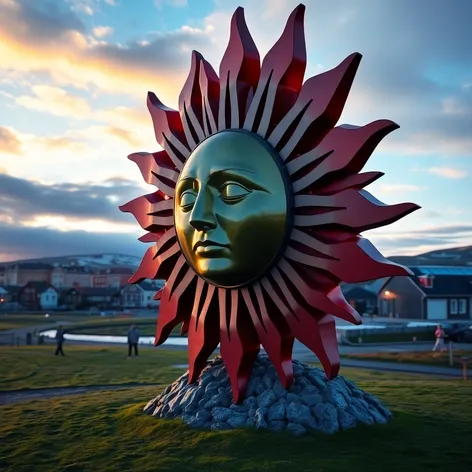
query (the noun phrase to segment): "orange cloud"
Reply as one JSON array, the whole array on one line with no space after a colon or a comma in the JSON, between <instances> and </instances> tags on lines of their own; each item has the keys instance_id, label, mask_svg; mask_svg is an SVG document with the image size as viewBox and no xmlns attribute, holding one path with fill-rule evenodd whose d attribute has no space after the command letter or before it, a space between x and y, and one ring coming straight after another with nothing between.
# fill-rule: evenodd
<instances>
[{"instance_id":1,"label":"orange cloud","mask_svg":"<svg viewBox=\"0 0 472 472\"><path fill-rule=\"evenodd\" d=\"M21 154L22 150L21 146L22 144L20 140L14 132L10 128L4 127L0 127L0 153L9 154Z\"/></svg>"}]
</instances>

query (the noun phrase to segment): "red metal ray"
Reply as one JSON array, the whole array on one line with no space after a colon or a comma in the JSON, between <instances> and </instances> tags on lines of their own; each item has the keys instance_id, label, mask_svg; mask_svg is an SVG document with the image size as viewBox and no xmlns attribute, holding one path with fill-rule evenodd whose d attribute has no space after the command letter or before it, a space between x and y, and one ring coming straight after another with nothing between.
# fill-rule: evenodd
<instances>
[{"instance_id":1,"label":"red metal ray","mask_svg":"<svg viewBox=\"0 0 472 472\"><path fill-rule=\"evenodd\" d=\"M220 82L218 77L212 66L204 59L202 59L200 67L200 76L199 81L202 97L202 105L204 113L203 121L205 136L208 136L218 131L218 127L217 123L218 119L219 104L220 98Z\"/></svg>"},{"instance_id":2,"label":"red metal ray","mask_svg":"<svg viewBox=\"0 0 472 472\"><path fill-rule=\"evenodd\" d=\"M250 89L256 87L259 79L260 69L260 60L259 53L246 24L243 7L238 7L232 17L229 43L221 61L219 70L220 84L220 95L218 125L219 130L243 127L247 99Z\"/></svg>"},{"instance_id":3,"label":"red metal ray","mask_svg":"<svg viewBox=\"0 0 472 472\"><path fill-rule=\"evenodd\" d=\"M173 208L173 200L165 200L159 192L148 194L137 198L119 207L122 212L128 212L133 214L142 228L148 231L160 230L163 227L169 227L174 225Z\"/></svg>"},{"instance_id":4,"label":"red metal ray","mask_svg":"<svg viewBox=\"0 0 472 472\"><path fill-rule=\"evenodd\" d=\"M354 237L350 240L336 244L325 244L298 230L294 229L291 234L291 241L285 252L285 257L296 262L324 270L336 277L340 281L350 283L363 282L386 277L412 275L411 271L405 267L394 263L384 258L366 238Z\"/></svg>"},{"instance_id":5,"label":"red metal ray","mask_svg":"<svg viewBox=\"0 0 472 472\"><path fill-rule=\"evenodd\" d=\"M268 138L268 142L276 149L284 160L289 159L291 155L303 154L312 149L319 143L330 129L334 127L340 116L349 92L362 56L358 53L354 53L343 61L340 65L329 71L311 78L304 83L296 103L275 128ZM293 133L290 128L294 128Z\"/></svg>"},{"instance_id":6,"label":"red metal ray","mask_svg":"<svg viewBox=\"0 0 472 472\"><path fill-rule=\"evenodd\" d=\"M328 184L324 184L318 189L316 193L320 195L330 195L350 188L357 189L361 189L372 183L377 180L385 174L382 172L378 172L373 171L356 174L348 175L344 177L340 177L339 180L332 182Z\"/></svg>"},{"instance_id":7,"label":"red metal ray","mask_svg":"<svg viewBox=\"0 0 472 472\"><path fill-rule=\"evenodd\" d=\"M315 354L319 359L328 378L330 379L336 376L339 371L340 363L334 318L332 315L318 313L317 315L311 314L298 303L292 295L282 279L279 288L284 295L285 301L279 296L277 291L269 280L266 278L262 280L262 285L269 296L275 303L289 325L291 333Z\"/></svg>"},{"instance_id":8,"label":"red metal ray","mask_svg":"<svg viewBox=\"0 0 472 472\"><path fill-rule=\"evenodd\" d=\"M184 320L182 324L180 332L180 336L183 336L187 334L189 329L190 320L190 316Z\"/></svg>"},{"instance_id":9,"label":"red metal ray","mask_svg":"<svg viewBox=\"0 0 472 472\"><path fill-rule=\"evenodd\" d=\"M280 38L269 51L262 62L260 77L255 93L248 110L244 124L244 129L258 133L261 137L266 137L280 120L290 109L295 103L302 86L306 65L306 54L304 24L305 5L298 5L288 19L284 30Z\"/></svg>"},{"instance_id":10,"label":"red metal ray","mask_svg":"<svg viewBox=\"0 0 472 472\"><path fill-rule=\"evenodd\" d=\"M165 342L174 327L183 322L189 315L193 301L192 283L196 277L196 273L189 267L183 255L181 255L177 261L173 270L165 286L161 296L155 339L155 347Z\"/></svg>"},{"instance_id":11,"label":"red metal ray","mask_svg":"<svg viewBox=\"0 0 472 472\"><path fill-rule=\"evenodd\" d=\"M162 194L173 198L176 183L178 179L178 172L174 171L175 167L165 150L155 153L142 152L130 154L127 159L129 159L137 164L146 183L154 185L160 190Z\"/></svg>"},{"instance_id":12,"label":"red metal ray","mask_svg":"<svg viewBox=\"0 0 472 472\"><path fill-rule=\"evenodd\" d=\"M322 287L309 284L309 279L304 280L291 264L283 258L272 271L272 275L275 281L280 285L282 282L281 272L283 272L293 285L292 291L297 290L307 304L323 313L331 313L337 317L354 324L358 325L362 323L362 319L358 313L345 299L341 292L337 290L339 287L324 291Z\"/></svg>"},{"instance_id":13,"label":"red metal ray","mask_svg":"<svg viewBox=\"0 0 472 472\"><path fill-rule=\"evenodd\" d=\"M359 233L374 228L390 224L418 209L418 205L411 203L404 203L392 205L387 205L377 200L368 192L364 190L348 189L335 194L327 196L311 195L295 195L294 200L295 213L294 222L295 227L312 227L335 224L346 227Z\"/></svg>"},{"instance_id":14,"label":"red metal ray","mask_svg":"<svg viewBox=\"0 0 472 472\"><path fill-rule=\"evenodd\" d=\"M317 184L320 179L331 173L338 171L343 171L354 174L360 172L363 167L381 140L388 134L398 128L397 124L388 120L380 120L361 127L344 127L342 126L334 128L316 148L317 154L327 156L319 165L298 180L293 181L293 189L294 193L298 193L310 186L311 188Z\"/></svg>"},{"instance_id":15,"label":"red metal ray","mask_svg":"<svg viewBox=\"0 0 472 472\"><path fill-rule=\"evenodd\" d=\"M145 233L145 234L137 239L140 241L146 243L154 243L158 241L165 232L166 232L164 228L160 228L158 231L154 230L154 232Z\"/></svg>"},{"instance_id":16,"label":"red metal ray","mask_svg":"<svg viewBox=\"0 0 472 472\"><path fill-rule=\"evenodd\" d=\"M260 342L271 360L280 378L284 388L288 388L291 384L293 379L292 351L294 339L287 330L285 326L281 329L280 322L277 326L271 318L275 318L277 313L271 313L267 310L260 284L257 282L252 286L257 302L258 309L257 310L251 296L249 288L242 288L241 292L255 328Z\"/></svg>"},{"instance_id":17,"label":"red metal ray","mask_svg":"<svg viewBox=\"0 0 472 472\"><path fill-rule=\"evenodd\" d=\"M203 121L202 98L199 81L200 77L200 65L203 58L200 53L193 51L192 55L190 72L179 97L179 110L186 139L191 151L194 150L198 143L204 140L205 136L203 128Z\"/></svg>"},{"instance_id":18,"label":"red metal ray","mask_svg":"<svg viewBox=\"0 0 472 472\"><path fill-rule=\"evenodd\" d=\"M171 228L162 235L158 242L147 250L138 268L128 281L130 283L138 283L146 279L156 279L161 264L169 258L181 251L176 238L175 228ZM162 250L169 246L170 245L169 249L161 253Z\"/></svg>"},{"instance_id":19,"label":"red metal ray","mask_svg":"<svg viewBox=\"0 0 472 472\"><path fill-rule=\"evenodd\" d=\"M217 298L215 291L215 286L208 283L202 279L198 279L196 293L190 320L189 324L188 337L189 375L189 383L194 383L198 378L205 365L208 358L216 348L219 342L219 329L218 320L219 318ZM203 304L200 308L202 295L205 298Z\"/></svg>"},{"instance_id":20,"label":"red metal ray","mask_svg":"<svg viewBox=\"0 0 472 472\"><path fill-rule=\"evenodd\" d=\"M260 344L255 330L253 326L249 315L246 310L242 309L239 298L240 296L238 289L229 290L220 288L218 291L220 318L220 352L228 372L232 388L233 398L234 403L239 403L242 399L248 384L253 363L260 349ZM228 317L227 294L230 298L230 308Z\"/></svg>"},{"instance_id":21,"label":"red metal ray","mask_svg":"<svg viewBox=\"0 0 472 472\"><path fill-rule=\"evenodd\" d=\"M182 170L183 164L188 157L190 153L184 132L182 123L179 112L165 106L157 97L154 93L148 91L147 106L152 118L156 139L159 144L167 153L171 159L175 167Z\"/></svg>"}]
</instances>

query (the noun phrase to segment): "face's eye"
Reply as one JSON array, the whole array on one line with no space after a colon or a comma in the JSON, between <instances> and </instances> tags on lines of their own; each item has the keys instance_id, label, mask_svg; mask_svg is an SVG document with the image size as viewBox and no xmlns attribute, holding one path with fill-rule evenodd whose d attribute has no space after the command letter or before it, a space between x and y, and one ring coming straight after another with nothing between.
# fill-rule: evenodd
<instances>
[{"instance_id":1,"label":"face's eye","mask_svg":"<svg viewBox=\"0 0 472 472\"><path fill-rule=\"evenodd\" d=\"M196 193L190 190L188 190L183 192L180 196L179 203L181 209L185 212L191 210L196 200Z\"/></svg>"},{"instance_id":2,"label":"face's eye","mask_svg":"<svg viewBox=\"0 0 472 472\"><path fill-rule=\"evenodd\" d=\"M233 183L225 183L220 190L220 195L224 202L229 204L238 202L244 199L251 191L245 187L239 184Z\"/></svg>"}]
</instances>

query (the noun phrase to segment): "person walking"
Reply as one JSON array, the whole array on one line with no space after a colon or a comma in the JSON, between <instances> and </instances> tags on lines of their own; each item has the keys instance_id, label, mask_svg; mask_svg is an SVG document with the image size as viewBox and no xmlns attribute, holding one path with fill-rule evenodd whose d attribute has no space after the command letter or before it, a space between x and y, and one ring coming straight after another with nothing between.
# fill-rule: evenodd
<instances>
[{"instance_id":1,"label":"person walking","mask_svg":"<svg viewBox=\"0 0 472 472\"><path fill-rule=\"evenodd\" d=\"M432 350L434 353L438 347L439 348L441 353L445 351L444 339L445 337L445 332L442 327L442 325L437 325L437 327L434 334L435 334L436 341Z\"/></svg>"},{"instance_id":2,"label":"person walking","mask_svg":"<svg viewBox=\"0 0 472 472\"><path fill-rule=\"evenodd\" d=\"M133 348L134 349L134 353L137 358L138 354L138 344L140 335L138 329L135 325L131 325L130 329L128 332L128 357L131 357L132 353Z\"/></svg>"},{"instance_id":3,"label":"person walking","mask_svg":"<svg viewBox=\"0 0 472 472\"><path fill-rule=\"evenodd\" d=\"M56 349L55 354L56 356L60 354L63 356L65 355L63 351L64 333L62 326L59 326L56 332L55 341L56 339Z\"/></svg>"}]
</instances>

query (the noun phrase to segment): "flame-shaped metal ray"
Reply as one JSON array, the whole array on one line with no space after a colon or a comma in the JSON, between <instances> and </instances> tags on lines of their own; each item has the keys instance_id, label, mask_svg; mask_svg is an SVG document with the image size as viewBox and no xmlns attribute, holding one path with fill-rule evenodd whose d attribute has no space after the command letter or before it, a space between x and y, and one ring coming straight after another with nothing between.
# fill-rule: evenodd
<instances>
[{"instance_id":1,"label":"flame-shaped metal ray","mask_svg":"<svg viewBox=\"0 0 472 472\"><path fill-rule=\"evenodd\" d=\"M398 128L398 125L388 120L380 120L361 127L344 127L342 126L334 128L319 145L316 149L318 154L328 156L319 165L298 180L293 181L293 189L294 193L298 193L307 188L311 188L322 178L331 173L338 171L342 171L354 174L360 172L363 167L381 140L389 133ZM299 161L303 161L302 157Z\"/></svg>"},{"instance_id":2,"label":"flame-shaped metal ray","mask_svg":"<svg viewBox=\"0 0 472 472\"><path fill-rule=\"evenodd\" d=\"M266 137L280 120L290 109L294 104L302 87L306 64L306 52L304 28L303 24L305 9L304 5L298 5L288 19L281 37L268 52L262 63L259 81L244 122L244 129L258 133L261 137Z\"/></svg>"},{"instance_id":3,"label":"flame-shaped metal ray","mask_svg":"<svg viewBox=\"0 0 472 472\"><path fill-rule=\"evenodd\" d=\"M190 72L179 97L179 110L185 136L191 152L194 150L198 143L205 139L205 134L203 128L202 96L200 86L200 66L203 58L200 53L193 51L192 55Z\"/></svg>"},{"instance_id":4,"label":"flame-shaped metal ray","mask_svg":"<svg viewBox=\"0 0 472 472\"><path fill-rule=\"evenodd\" d=\"M218 117L220 98L220 82L218 77L212 66L204 59L202 59L200 67L200 76L199 81L202 97L202 109L204 114L203 119L204 130L205 136L210 136L218 131Z\"/></svg>"},{"instance_id":5,"label":"flame-shaped metal ray","mask_svg":"<svg viewBox=\"0 0 472 472\"><path fill-rule=\"evenodd\" d=\"M260 60L259 53L246 24L243 7L238 7L233 15L231 22L230 38L221 62L219 71L220 85L219 119L218 124L219 130L234 128L240 128L244 122L244 117L246 109L247 98L250 90L256 88L259 79L260 69Z\"/></svg>"},{"instance_id":6,"label":"flame-shaped metal ray","mask_svg":"<svg viewBox=\"0 0 472 472\"><path fill-rule=\"evenodd\" d=\"M274 280L280 284L282 279L281 272L286 276L297 289L306 303L319 312L329 313L350 323L357 325L361 324L362 320L359 314L345 299L338 285L330 290L320 290L320 285L309 285L309 279L304 280L299 273L286 259L282 259L272 273Z\"/></svg>"},{"instance_id":7,"label":"flame-shaped metal ray","mask_svg":"<svg viewBox=\"0 0 472 472\"><path fill-rule=\"evenodd\" d=\"M155 346L162 344L169 336L173 328L184 321L189 315L193 301L193 297L190 289L192 282L196 277L195 273L188 265L182 254L178 259L160 297L159 317L157 323L155 339Z\"/></svg>"},{"instance_id":8,"label":"flame-shaped metal ray","mask_svg":"<svg viewBox=\"0 0 472 472\"><path fill-rule=\"evenodd\" d=\"M344 190L352 188L355 189L361 189L372 183L377 180L385 174L382 172L378 172L372 171L358 174L354 174L341 177L338 180L323 184L317 190L318 195L331 195Z\"/></svg>"},{"instance_id":9,"label":"flame-shaped metal ray","mask_svg":"<svg viewBox=\"0 0 472 472\"><path fill-rule=\"evenodd\" d=\"M359 53L354 53L343 61L340 65L329 71L311 78L304 83L295 105L291 109L278 124L268 138L268 142L276 149L284 160L288 159L292 154L296 155L306 153L319 143L330 129L334 126L339 119L356 73L361 57Z\"/></svg>"},{"instance_id":10,"label":"flame-shaped metal ray","mask_svg":"<svg viewBox=\"0 0 472 472\"><path fill-rule=\"evenodd\" d=\"M383 257L367 239L359 237L354 237L350 240L335 244L325 244L302 232L294 229L291 234L291 240L300 244L296 248L289 244L285 252L287 259L327 271L341 281L348 283L354 283L377 279L385 277L411 275L410 271L403 266L394 263ZM325 256L313 255L311 249ZM356 264L346 264L346 261L356 261Z\"/></svg>"},{"instance_id":11,"label":"flame-shaped metal ray","mask_svg":"<svg viewBox=\"0 0 472 472\"><path fill-rule=\"evenodd\" d=\"M205 365L208 358L216 348L219 342L219 326L218 322L219 316L215 290L215 286L207 283L199 279L197 285L196 294L189 325L188 335L189 375L189 383L195 382L198 378ZM203 304L200 308L200 293L201 295L206 286L206 292Z\"/></svg>"},{"instance_id":12,"label":"flame-shaped metal ray","mask_svg":"<svg viewBox=\"0 0 472 472\"><path fill-rule=\"evenodd\" d=\"M295 195L294 200L295 213L294 222L294 227L314 227L334 224L346 227L358 233L389 224L396 221L419 208L415 203L404 203L392 205L387 205L377 200L368 192L364 190L348 189L335 194L327 196L311 195Z\"/></svg>"},{"instance_id":13,"label":"flame-shaped metal ray","mask_svg":"<svg viewBox=\"0 0 472 472\"><path fill-rule=\"evenodd\" d=\"M156 244L150 247L146 252L141 263L136 271L129 280L129 283L138 283L146 279L156 279L161 264L180 251L176 236L175 228L171 228L162 235ZM170 247L167 250L161 253L165 247Z\"/></svg>"},{"instance_id":14,"label":"flame-shaped metal ray","mask_svg":"<svg viewBox=\"0 0 472 472\"><path fill-rule=\"evenodd\" d=\"M293 378L292 351L294 339L288 331L288 325L282 326L280 322L276 324L273 319L279 314L275 313L269 313L264 299L260 284L257 281L253 286L254 293L257 301L257 309L252 299L248 288L242 288L241 292L255 328L260 342L271 360L281 380L283 387L287 388L291 385Z\"/></svg>"},{"instance_id":15,"label":"flame-shaped metal ray","mask_svg":"<svg viewBox=\"0 0 472 472\"><path fill-rule=\"evenodd\" d=\"M156 140L167 153L176 167L181 170L185 161L190 154L179 112L165 106L157 97L154 93L148 91L147 105L153 122Z\"/></svg>"},{"instance_id":16,"label":"flame-shaped metal ray","mask_svg":"<svg viewBox=\"0 0 472 472\"><path fill-rule=\"evenodd\" d=\"M175 188L179 174L174 170L175 168L166 151L159 151L161 152L154 153L140 152L131 154L127 157L129 159L137 164L146 183L156 186L161 193L170 197L173 197Z\"/></svg>"},{"instance_id":17,"label":"flame-shaped metal ray","mask_svg":"<svg viewBox=\"0 0 472 472\"><path fill-rule=\"evenodd\" d=\"M319 359L328 378L333 378L339 371L340 364L334 319L332 315L322 314L316 317L306 311L295 299L289 291L286 291L287 287L283 280L277 284L287 300L283 301L270 281L266 278L262 280L262 284L269 297L273 300L277 307L283 315L289 326L292 334L295 337L312 351Z\"/></svg>"},{"instance_id":18,"label":"flame-shaped metal ray","mask_svg":"<svg viewBox=\"0 0 472 472\"><path fill-rule=\"evenodd\" d=\"M219 298L220 316L220 352L228 372L232 388L233 399L236 404L242 399L250 377L252 365L260 349L260 344L255 330L249 315L246 310L241 307L239 289L219 289L218 294ZM230 312L228 318L226 298L229 294L230 300Z\"/></svg>"},{"instance_id":19,"label":"flame-shaped metal ray","mask_svg":"<svg viewBox=\"0 0 472 472\"><path fill-rule=\"evenodd\" d=\"M145 195L137 198L120 207L120 211L132 213L142 228L148 231L158 230L162 227L170 227L174 225L173 206L173 200L165 200L159 192Z\"/></svg>"}]
</instances>

